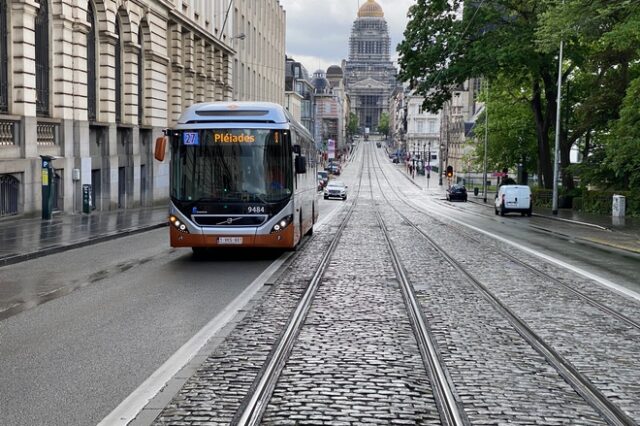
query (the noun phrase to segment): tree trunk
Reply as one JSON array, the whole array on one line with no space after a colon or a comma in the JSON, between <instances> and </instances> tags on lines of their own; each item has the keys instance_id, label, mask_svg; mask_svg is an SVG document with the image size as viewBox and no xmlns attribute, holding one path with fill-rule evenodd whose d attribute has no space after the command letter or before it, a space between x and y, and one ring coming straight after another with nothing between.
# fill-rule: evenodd
<instances>
[{"instance_id":1,"label":"tree trunk","mask_svg":"<svg viewBox=\"0 0 640 426\"><path fill-rule=\"evenodd\" d=\"M553 171L551 159L551 155L549 145L549 127L550 129L549 106L550 101L555 107L555 101L546 99L546 110L543 110L542 91L539 81L536 79L533 83L533 96L531 102L531 107L535 118L536 132L538 144L539 180L544 188L551 189L553 180ZM556 115L552 113L551 119Z\"/></svg>"}]
</instances>

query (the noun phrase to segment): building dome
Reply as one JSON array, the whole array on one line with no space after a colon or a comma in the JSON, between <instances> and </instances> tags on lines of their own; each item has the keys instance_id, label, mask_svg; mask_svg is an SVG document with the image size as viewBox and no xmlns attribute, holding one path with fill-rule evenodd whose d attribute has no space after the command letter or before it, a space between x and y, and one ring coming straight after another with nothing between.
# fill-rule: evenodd
<instances>
[{"instance_id":1,"label":"building dome","mask_svg":"<svg viewBox=\"0 0 640 426\"><path fill-rule=\"evenodd\" d=\"M384 17L384 13L380 5L374 0L368 0L365 4L361 6L358 12L358 18L367 17L380 17L380 18Z\"/></svg>"},{"instance_id":2,"label":"building dome","mask_svg":"<svg viewBox=\"0 0 640 426\"><path fill-rule=\"evenodd\" d=\"M330 88L330 84L326 77L326 73L322 70L317 70L314 74L313 78L312 83L317 93L324 93Z\"/></svg>"},{"instance_id":3,"label":"building dome","mask_svg":"<svg viewBox=\"0 0 640 426\"><path fill-rule=\"evenodd\" d=\"M341 67L337 65L331 65L327 70L326 75L328 79L335 78L342 78L343 76L343 71Z\"/></svg>"}]
</instances>

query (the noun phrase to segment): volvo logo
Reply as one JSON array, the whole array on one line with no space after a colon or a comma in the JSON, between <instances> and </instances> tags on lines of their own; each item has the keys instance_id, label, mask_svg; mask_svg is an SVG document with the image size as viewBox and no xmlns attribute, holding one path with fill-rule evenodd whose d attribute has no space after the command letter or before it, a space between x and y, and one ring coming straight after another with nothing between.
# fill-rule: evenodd
<instances>
[{"instance_id":1,"label":"volvo logo","mask_svg":"<svg viewBox=\"0 0 640 426\"><path fill-rule=\"evenodd\" d=\"M228 217L228 218L221 222L216 225L230 225L234 222L241 219L240 217L232 218L233 217Z\"/></svg>"}]
</instances>

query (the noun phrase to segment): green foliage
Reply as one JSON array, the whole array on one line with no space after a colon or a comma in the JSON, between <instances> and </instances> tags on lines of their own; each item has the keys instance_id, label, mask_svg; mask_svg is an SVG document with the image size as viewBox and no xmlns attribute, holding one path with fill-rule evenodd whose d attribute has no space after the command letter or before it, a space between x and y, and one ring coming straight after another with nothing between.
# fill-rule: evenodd
<instances>
[{"instance_id":1,"label":"green foliage","mask_svg":"<svg viewBox=\"0 0 640 426\"><path fill-rule=\"evenodd\" d=\"M378 132L384 134L386 137L389 133L390 126L390 122L389 115L385 112L383 112L380 117L380 119L378 125Z\"/></svg>"},{"instance_id":2,"label":"green foliage","mask_svg":"<svg viewBox=\"0 0 640 426\"><path fill-rule=\"evenodd\" d=\"M404 40L398 46L401 79L408 82L417 93L425 97L424 108L432 112L438 112L451 97L455 88L470 78L480 77L491 82L489 101L489 168L512 167L525 155L529 170L536 170L544 187L551 187L553 160L552 149L555 121L558 49L561 39L564 44L562 110L560 138L560 161L564 187L571 189L575 175L581 184L606 189L640 189L640 55L640 0L503 0L492 2L464 2L460 0L417 0L410 10ZM574 145L579 147L585 159L581 165L569 165L569 152ZM481 140L485 120L481 116L474 130ZM483 145L476 152L476 161L483 158ZM588 205L590 199L581 197L583 205ZM458 19L461 6L464 19Z\"/></svg>"},{"instance_id":3,"label":"green foliage","mask_svg":"<svg viewBox=\"0 0 640 426\"><path fill-rule=\"evenodd\" d=\"M612 211L613 195L621 195L625 196L626 212L626 216L640 216L640 193L633 191L586 191L581 200L582 203L581 210L585 212L603 215L611 215Z\"/></svg>"},{"instance_id":4,"label":"green foliage","mask_svg":"<svg viewBox=\"0 0 640 426\"><path fill-rule=\"evenodd\" d=\"M350 135L354 135L358 132L359 122L357 114L350 112L349 115L349 120L347 126L347 130Z\"/></svg>"},{"instance_id":5,"label":"green foliage","mask_svg":"<svg viewBox=\"0 0 640 426\"><path fill-rule=\"evenodd\" d=\"M479 100L487 103L489 123L487 150L488 164L488 170L501 170L505 168L513 169L525 159L525 168L531 172L535 171L537 166L536 137L535 131L531 124L533 120L531 109L522 100L532 95L526 89L514 84L507 78L501 76L492 83L489 95L486 90L481 93ZM484 159L484 154L485 114L480 114L473 131L480 142L475 147L475 163L482 166Z\"/></svg>"}]
</instances>

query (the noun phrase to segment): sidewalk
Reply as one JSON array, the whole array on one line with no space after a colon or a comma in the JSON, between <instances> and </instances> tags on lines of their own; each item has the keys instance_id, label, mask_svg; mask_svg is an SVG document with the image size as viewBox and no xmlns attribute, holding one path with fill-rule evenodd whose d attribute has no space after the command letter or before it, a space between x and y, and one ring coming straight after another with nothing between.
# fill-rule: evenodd
<instances>
[{"instance_id":1,"label":"sidewalk","mask_svg":"<svg viewBox=\"0 0 640 426\"><path fill-rule=\"evenodd\" d=\"M95 212L89 215L83 214L55 214L51 220L43 220L39 218L29 218L19 217L0 220L0 267L10 264L83 246L161 227L167 225L168 209L167 205L159 207Z\"/></svg>"},{"instance_id":2,"label":"sidewalk","mask_svg":"<svg viewBox=\"0 0 640 426\"><path fill-rule=\"evenodd\" d=\"M548 223L541 226L531 225L542 230L561 237L578 241L582 243L618 251L624 254L630 254L634 256L640 256L640 218L634 218L628 217L622 218L584 213L568 209L560 209L557 215L553 215L551 209L534 206L533 216L546 220ZM398 165L406 177L424 190L428 187L431 192L441 192L443 200L445 196L446 186L438 187L438 175L431 174L431 179L427 179L426 176L417 175L411 179L405 165ZM468 188L468 201L480 205L492 210L495 193L487 193L487 203L484 203L482 195L474 196L473 189Z\"/></svg>"}]
</instances>

